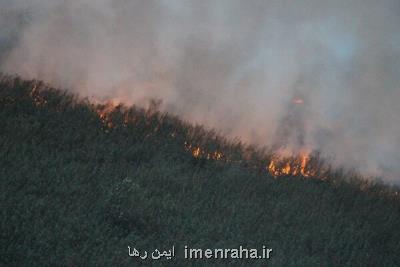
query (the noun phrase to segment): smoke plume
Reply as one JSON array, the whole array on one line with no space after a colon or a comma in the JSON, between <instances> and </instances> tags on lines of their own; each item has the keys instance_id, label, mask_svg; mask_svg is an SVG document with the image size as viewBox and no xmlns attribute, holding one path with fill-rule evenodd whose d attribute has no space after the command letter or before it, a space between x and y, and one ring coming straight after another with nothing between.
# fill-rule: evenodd
<instances>
[{"instance_id":1,"label":"smoke plume","mask_svg":"<svg viewBox=\"0 0 400 267\"><path fill-rule=\"evenodd\" d=\"M23 77L40 79L95 99L112 99L129 104L146 105L150 99L162 100L162 109L179 115L188 120L215 128L230 137L239 137L246 142L293 151L304 148L317 150L333 159L334 164L356 169L366 175L384 176L388 183L400 183L400 2L396 0L373 1L369 0L332 1L308 0L251 1L223 0L188 1L170 0L63 0L0 0L0 71L12 74L17 73Z\"/></svg>"}]
</instances>

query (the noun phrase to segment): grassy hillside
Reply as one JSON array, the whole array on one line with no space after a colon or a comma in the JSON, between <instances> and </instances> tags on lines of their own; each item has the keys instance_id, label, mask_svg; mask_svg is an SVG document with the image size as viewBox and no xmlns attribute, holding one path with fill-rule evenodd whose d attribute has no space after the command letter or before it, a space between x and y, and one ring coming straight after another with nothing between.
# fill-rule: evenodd
<instances>
[{"instance_id":1,"label":"grassy hillside","mask_svg":"<svg viewBox=\"0 0 400 267\"><path fill-rule=\"evenodd\" d=\"M146 265L183 266L213 264L218 266L223 264L285 266L400 266L400 202L397 195L384 186L371 184L355 179L343 179L339 172L330 172L325 181L295 177L275 179L264 170L269 157L261 150L230 142L210 131L181 122L178 118L149 109L117 107L107 114L108 106L95 105L62 91L52 89L39 82L3 76L0 82L0 194L1 211L0 266L135 266L142 262L128 256L128 246L150 251L156 248L165 250L175 245L177 257L171 260L143 261ZM259 248L263 245L274 249L271 260L228 261L200 260L183 260L184 245L194 248L234 248L240 246ZM194 158L192 148L198 146L204 149L200 156ZM214 151L222 151L219 157Z\"/></svg>"}]
</instances>

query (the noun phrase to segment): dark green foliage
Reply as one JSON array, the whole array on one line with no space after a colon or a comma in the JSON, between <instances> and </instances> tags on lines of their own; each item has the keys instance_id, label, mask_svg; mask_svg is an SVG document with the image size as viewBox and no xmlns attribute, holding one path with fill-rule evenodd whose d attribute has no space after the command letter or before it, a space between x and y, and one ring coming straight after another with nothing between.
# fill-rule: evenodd
<instances>
[{"instance_id":1,"label":"dark green foliage","mask_svg":"<svg viewBox=\"0 0 400 267\"><path fill-rule=\"evenodd\" d=\"M265 172L265 163L268 156L262 151L236 143L229 142L214 132L182 122L177 118L157 111L119 106L100 119L97 112L107 107L97 106L61 91L54 90L37 81L26 81L11 77L2 77L0 83L0 180L1 226L0 265L9 266L135 266L140 264L128 256L127 246L152 250L156 248L167 249L175 244L178 258L158 265L179 266L214 264L218 266L223 264L287 266L400 266L400 207L398 198L389 188L355 178L343 180L341 172L330 172L328 180L322 181L297 177L274 179ZM272 259L234 262L205 260L191 261L182 259L184 245L205 248L234 248L240 245L258 248L265 245L274 249ZM224 159L217 161L193 157L185 147L185 141L211 151L224 151Z\"/></svg>"}]
</instances>

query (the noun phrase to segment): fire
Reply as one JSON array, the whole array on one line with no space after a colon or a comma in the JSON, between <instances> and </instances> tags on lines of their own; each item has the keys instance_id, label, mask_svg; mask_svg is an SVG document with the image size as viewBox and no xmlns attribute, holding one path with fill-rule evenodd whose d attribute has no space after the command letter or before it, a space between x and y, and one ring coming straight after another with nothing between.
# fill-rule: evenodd
<instances>
[{"instance_id":1,"label":"fire","mask_svg":"<svg viewBox=\"0 0 400 267\"><path fill-rule=\"evenodd\" d=\"M200 147L197 147L193 149L192 152L193 156L196 158L200 157L201 153L201 151Z\"/></svg>"},{"instance_id":2,"label":"fire","mask_svg":"<svg viewBox=\"0 0 400 267\"><path fill-rule=\"evenodd\" d=\"M210 160L219 160L223 159L224 155L222 152L218 151L209 152L202 148L198 146L194 146L190 144L187 142L185 142L184 145L186 150L189 151L190 151L194 158L204 158Z\"/></svg>"},{"instance_id":3,"label":"fire","mask_svg":"<svg viewBox=\"0 0 400 267\"><path fill-rule=\"evenodd\" d=\"M282 177L297 176L309 178L315 178L323 180L326 178L324 174L327 169L321 164L316 156L312 154L303 151L297 155L281 156L283 154L274 155L270 160L266 167L264 167L264 171L275 178ZM226 163L233 162L240 164L240 161L232 161L222 151L208 151L202 147L193 145L186 142L184 144L185 149L191 153L194 158L203 158L209 160L221 160Z\"/></svg>"},{"instance_id":4,"label":"fire","mask_svg":"<svg viewBox=\"0 0 400 267\"><path fill-rule=\"evenodd\" d=\"M31 97L36 107L41 107L47 104L47 100L41 95L39 90L38 89L37 85L35 84L30 93L30 97Z\"/></svg>"},{"instance_id":5,"label":"fire","mask_svg":"<svg viewBox=\"0 0 400 267\"><path fill-rule=\"evenodd\" d=\"M275 178L280 177L297 176L308 177L312 177L324 179L322 174L321 166L311 159L314 158L308 153L303 151L297 155L281 156L276 155L272 157L266 167L260 166L260 168L265 170ZM195 145L185 142L184 145L185 150L190 152L194 158L201 158L209 160L214 160L227 162L241 163L241 160L233 160L221 151L216 150L210 151L197 145ZM94 106L94 110L97 114L106 131L107 132L115 126L112 119L112 115L119 105L117 101L109 101L104 104L98 103ZM35 84L30 93L35 105L40 107L47 104L47 100L40 93ZM122 122L125 127L134 120L125 113ZM303 100L300 98L296 98L291 101L295 104L304 104ZM177 133L174 131L169 134L171 138L176 138ZM159 129L158 125L154 130L156 133ZM149 136L152 133L148 133Z\"/></svg>"},{"instance_id":6,"label":"fire","mask_svg":"<svg viewBox=\"0 0 400 267\"><path fill-rule=\"evenodd\" d=\"M281 177L297 176L306 177L311 177L320 179L324 179L322 174L323 170L321 166L312 154L310 154L308 150L303 150L297 154L292 154L291 152L283 151L272 156L266 166L261 162L260 169L264 169L269 174L276 178ZM188 142L184 142L184 146L185 150L191 153L194 158L220 161L241 164L242 160L233 160L221 151L217 150L209 150L201 146L192 144ZM107 131L114 127L111 115L116 109L119 106L113 102L108 102L103 105L96 105L95 110L98 115L100 120L105 127ZM123 124L126 125L131 121L126 115L123 119ZM172 138L175 138L177 134L174 130L168 135ZM295 98L294 103L303 103L303 100ZM153 131L158 132L159 125ZM150 135L151 133L146 134Z\"/></svg>"},{"instance_id":7,"label":"fire","mask_svg":"<svg viewBox=\"0 0 400 267\"><path fill-rule=\"evenodd\" d=\"M215 151L215 152L207 154L207 158L210 159L220 160L223 157L223 153L218 151Z\"/></svg>"},{"instance_id":8,"label":"fire","mask_svg":"<svg viewBox=\"0 0 400 267\"><path fill-rule=\"evenodd\" d=\"M118 106L113 102L112 101L108 102L106 104L97 106L95 110L104 126L105 126L108 128L113 128L114 125L113 124L110 118L111 111L112 112Z\"/></svg>"},{"instance_id":9,"label":"fire","mask_svg":"<svg viewBox=\"0 0 400 267\"><path fill-rule=\"evenodd\" d=\"M298 176L300 175L304 177L313 177L317 175L317 171L315 166L311 162L311 158L309 154L304 153L296 156L282 157L276 156L271 160L269 164L266 168L269 173L275 177L288 176Z\"/></svg>"}]
</instances>

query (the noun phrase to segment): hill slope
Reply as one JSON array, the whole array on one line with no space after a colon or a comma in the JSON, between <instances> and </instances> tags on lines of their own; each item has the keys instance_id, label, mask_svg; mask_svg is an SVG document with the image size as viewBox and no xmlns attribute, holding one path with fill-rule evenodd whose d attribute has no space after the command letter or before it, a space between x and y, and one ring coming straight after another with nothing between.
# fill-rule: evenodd
<instances>
[{"instance_id":1,"label":"hill slope","mask_svg":"<svg viewBox=\"0 0 400 267\"><path fill-rule=\"evenodd\" d=\"M358 181L348 182L332 172L327 181L294 177L275 179L261 170L265 156L261 151L226 141L212 132L185 123L174 117L151 110L117 107L105 115L106 106L97 106L60 91L49 88L39 82L3 76L0 83L0 137L1 229L0 264L8 266L135 266L135 260L128 256L128 246L151 250L175 247L178 258L157 262L161 265L180 266L210 263L221 264L230 262L207 260L190 261L182 258L185 244L193 248L234 248L240 246L259 248L263 245L273 249L272 258L266 262L272 266L323 266L335 265L368 266L400 266L400 207L398 198L393 198L387 188ZM211 151L220 150L233 161L194 157L184 144L200 144ZM265 265L266 260L248 260L250 264ZM247 261L241 260L235 263L244 265ZM147 259L146 264L157 263Z\"/></svg>"}]
</instances>

